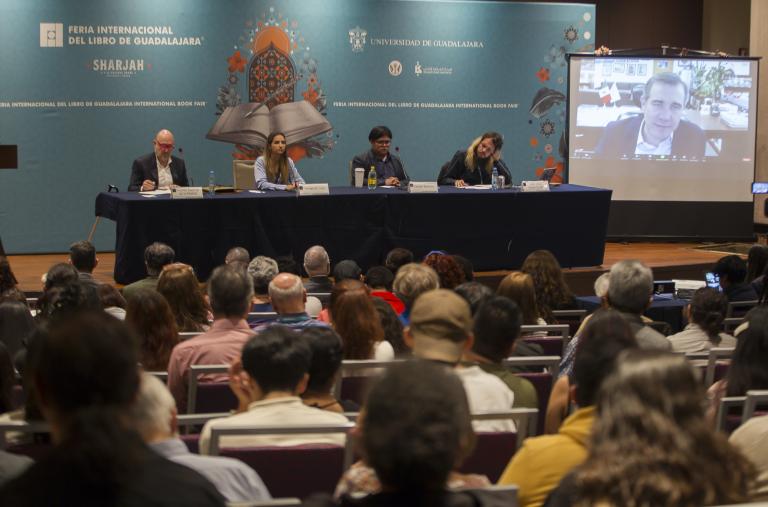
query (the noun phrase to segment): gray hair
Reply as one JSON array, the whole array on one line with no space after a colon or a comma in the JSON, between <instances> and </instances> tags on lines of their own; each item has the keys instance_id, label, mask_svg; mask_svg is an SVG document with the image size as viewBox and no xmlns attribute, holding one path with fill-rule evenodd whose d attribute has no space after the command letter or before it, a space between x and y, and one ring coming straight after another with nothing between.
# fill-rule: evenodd
<instances>
[{"instance_id":1,"label":"gray hair","mask_svg":"<svg viewBox=\"0 0 768 507\"><path fill-rule=\"evenodd\" d=\"M253 280L254 292L257 294L267 294L269 284L279 271L277 262L272 258L264 256L256 256L248 265L247 271Z\"/></svg>"},{"instance_id":2,"label":"gray hair","mask_svg":"<svg viewBox=\"0 0 768 507\"><path fill-rule=\"evenodd\" d=\"M607 296L609 288L610 276L610 272L605 272L596 279L594 283L594 289L595 295L601 298L605 298Z\"/></svg>"},{"instance_id":3,"label":"gray hair","mask_svg":"<svg viewBox=\"0 0 768 507\"><path fill-rule=\"evenodd\" d=\"M288 273L282 273L293 278L294 282L289 288L283 288L277 287L273 280L269 285L269 295L273 302L273 306L278 306L284 303L303 299L304 289L301 278L295 275Z\"/></svg>"},{"instance_id":4,"label":"gray hair","mask_svg":"<svg viewBox=\"0 0 768 507\"><path fill-rule=\"evenodd\" d=\"M410 263L400 267L394 280L393 285L393 291L397 294L407 307L411 307L418 296L427 291L439 288L439 278L435 270L426 265L418 263Z\"/></svg>"},{"instance_id":5,"label":"gray hair","mask_svg":"<svg viewBox=\"0 0 768 507\"><path fill-rule=\"evenodd\" d=\"M608 291L608 298L610 306L618 310L639 315L644 311L648 304L653 291L653 275L651 269L638 260L625 260L612 265L610 272L610 281Z\"/></svg>"},{"instance_id":6,"label":"gray hair","mask_svg":"<svg viewBox=\"0 0 768 507\"><path fill-rule=\"evenodd\" d=\"M322 275L328 275L330 271L330 260L327 252L324 247L318 245L310 247L305 253L304 258L304 268L309 276Z\"/></svg>"},{"instance_id":7,"label":"gray hair","mask_svg":"<svg viewBox=\"0 0 768 507\"><path fill-rule=\"evenodd\" d=\"M146 372L142 372L139 391L131 409L132 426L145 438L157 433L171 434L172 430L171 425L172 412L176 409L175 401L165 384L156 377Z\"/></svg>"},{"instance_id":8,"label":"gray hair","mask_svg":"<svg viewBox=\"0 0 768 507\"><path fill-rule=\"evenodd\" d=\"M251 277L241 270L228 265L223 265L215 268L208 282L208 294L214 315L222 315L228 317L240 317L249 311L253 292L253 286Z\"/></svg>"}]
</instances>

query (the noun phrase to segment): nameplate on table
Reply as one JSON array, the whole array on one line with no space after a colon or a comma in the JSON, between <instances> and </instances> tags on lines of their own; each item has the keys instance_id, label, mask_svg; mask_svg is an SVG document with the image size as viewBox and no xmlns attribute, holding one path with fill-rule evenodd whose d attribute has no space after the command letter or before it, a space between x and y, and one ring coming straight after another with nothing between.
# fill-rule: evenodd
<instances>
[{"instance_id":1,"label":"nameplate on table","mask_svg":"<svg viewBox=\"0 0 768 507\"><path fill-rule=\"evenodd\" d=\"M410 181L408 185L408 193L438 193L438 186L436 181Z\"/></svg>"},{"instance_id":2,"label":"nameplate on table","mask_svg":"<svg viewBox=\"0 0 768 507\"><path fill-rule=\"evenodd\" d=\"M327 183L313 183L311 184L304 184L299 187L299 196L324 195L329 195L329 187Z\"/></svg>"},{"instance_id":3,"label":"nameplate on table","mask_svg":"<svg viewBox=\"0 0 768 507\"><path fill-rule=\"evenodd\" d=\"M547 181L535 180L537 181L523 181L520 189L524 192L546 192L550 191L549 182Z\"/></svg>"},{"instance_id":4,"label":"nameplate on table","mask_svg":"<svg viewBox=\"0 0 768 507\"><path fill-rule=\"evenodd\" d=\"M172 199L203 199L203 187L176 187L172 189L171 194Z\"/></svg>"}]
</instances>

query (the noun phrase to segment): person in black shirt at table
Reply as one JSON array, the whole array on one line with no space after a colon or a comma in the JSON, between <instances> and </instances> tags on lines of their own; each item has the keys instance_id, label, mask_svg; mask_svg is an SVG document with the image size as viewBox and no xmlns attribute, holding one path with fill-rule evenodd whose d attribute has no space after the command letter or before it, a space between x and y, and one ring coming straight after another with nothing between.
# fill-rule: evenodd
<instances>
[{"instance_id":1,"label":"person in black shirt at table","mask_svg":"<svg viewBox=\"0 0 768 507\"><path fill-rule=\"evenodd\" d=\"M500 176L505 177L505 184L511 184L511 174L508 168L501 158L501 150L503 143L503 137L497 132L486 132L472 142L466 151L457 151L451 160L442 166L438 179L438 185L452 185L459 187L482 184L490 185L493 168L496 167Z\"/></svg>"},{"instance_id":2,"label":"person in black shirt at table","mask_svg":"<svg viewBox=\"0 0 768 507\"><path fill-rule=\"evenodd\" d=\"M354 186L354 168L364 168L364 179L366 179L371 166L375 167L377 175L377 185L391 185L395 186L407 184L408 177L405 172L403 164L399 157L391 154L389 150L393 136L391 130L385 126L376 126L370 132L368 138L371 144L371 149L354 157L352 163L351 182Z\"/></svg>"}]
</instances>

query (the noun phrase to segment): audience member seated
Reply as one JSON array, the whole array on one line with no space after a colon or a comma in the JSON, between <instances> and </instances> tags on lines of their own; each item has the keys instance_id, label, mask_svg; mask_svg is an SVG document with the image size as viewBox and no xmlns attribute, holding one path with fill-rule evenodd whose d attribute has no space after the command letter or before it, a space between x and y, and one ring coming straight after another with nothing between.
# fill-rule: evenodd
<instances>
[{"instance_id":1,"label":"audience member seated","mask_svg":"<svg viewBox=\"0 0 768 507\"><path fill-rule=\"evenodd\" d=\"M396 276L399 269L401 266L414 262L414 255L410 250L398 247L389 251L385 259L384 265Z\"/></svg>"},{"instance_id":2,"label":"audience member seated","mask_svg":"<svg viewBox=\"0 0 768 507\"><path fill-rule=\"evenodd\" d=\"M101 309L101 305L97 294L95 290L95 286L87 284L82 284L79 279L79 275L76 269L71 264L65 263L57 263L52 266L43 277L43 291L37 303L38 313L35 315L39 318L44 318L57 310L53 305L54 300L56 299L64 287L74 284L79 285L78 296L82 298L82 302L90 308Z\"/></svg>"},{"instance_id":3,"label":"audience member seated","mask_svg":"<svg viewBox=\"0 0 768 507\"><path fill-rule=\"evenodd\" d=\"M705 394L699 378L686 357L657 350L629 350L619 358L615 371L604 381L597 403L597 412L586 461L563 480L547 501L546 506L598 505L671 507L735 504L748 501L755 470L746 458L726 441L725 435L716 432L707 424L704 416Z\"/></svg>"},{"instance_id":4,"label":"audience member seated","mask_svg":"<svg viewBox=\"0 0 768 507\"><path fill-rule=\"evenodd\" d=\"M12 270L9 262L6 256L0 254L0 294L2 294L9 290L17 288L18 282Z\"/></svg>"},{"instance_id":5,"label":"audience member seated","mask_svg":"<svg viewBox=\"0 0 768 507\"><path fill-rule=\"evenodd\" d=\"M93 271L98 264L95 248L89 241L79 241L70 245L70 263L75 267L78 272L79 280L84 284L96 287L99 283L92 275Z\"/></svg>"},{"instance_id":6,"label":"audience member seated","mask_svg":"<svg viewBox=\"0 0 768 507\"><path fill-rule=\"evenodd\" d=\"M333 283L329 277L330 271L330 260L327 252L323 246L316 245L311 247L305 252L304 259L304 268L309 278L304 285L308 292L313 293L330 293Z\"/></svg>"},{"instance_id":7,"label":"audience member seated","mask_svg":"<svg viewBox=\"0 0 768 507\"><path fill-rule=\"evenodd\" d=\"M194 505L224 506L224 500L212 484L198 473L163 458L150 450L128 423L130 407L135 400L139 389L139 370L135 367L138 361L134 337L125 324L102 313L82 313L62 319L48 329L41 329L34 342L39 345L34 356L34 393L49 424L55 447L44 457L0 490L0 504L8 506L71 505L93 506L112 505L150 505L159 506Z\"/></svg>"},{"instance_id":8,"label":"audience member seated","mask_svg":"<svg viewBox=\"0 0 768 507\"><path fill-rule=\"evenodd\" d=\"M209 328L209 316L208 305L205 300L192 267L182 263L174 263L165 266L160 275L157 286L157 291L164 296L170 306L180 332L203 332Z\"/></svg>"},{"instance_id":9,"label":"audience member seated","mask_svg":"<svg viewBox=\"0 0 768 507\"><path fill-rule=\"evenodd\" d=\"M637 346L627 324L617 312L610 310L598 310L585 331L585 335L576 354L572 385L567 389L569 396L579 408L566 419L555 434L526 439L521 448L512 459L499 480L499 484L515 484L519 486L518 499L522 507L540 506L559 482L571 469L584 461L587 456L588 439L595 419L595 404L600 387L613 368L619 355L623 351Z\"/></svg>"},{"instance_id":10,"label":"audience member seated","mask_svg":"<svg viewBox=\"0 0 768 507\"><path fill-rule=\"evenodd\" d=\"M439 287L439 281L437 273L427 265L416 263L410 263L402 266L397 271L393 284L393 291L405 305L405 310L400 314L400 318L404 325L408 326L410 318L410 312L413 305L418 296L425 292L435 289Z\"/></svg>"},{"instance_id":11,"label":"audience member seated","mask_svg":"<svg viewBox=\"0 0 768 507\"><path fill-rule=\"evenodd\" d=\"M137 281L123 287L122 291L125 298L128 299L133 296L133 291L140 288L156 289L160 274L165 266L174 262L175 254L174 250L169 246L163 243L155 242L145 248L144 253L144 261L147 274L146 278Z\"/></svg>"},{"instance_id":12,"label":"audience member seated","mask_svg":"<svg viewBox=\"0 0 768 507\"><path fill-rule=\"evenodd\" d=\"M248 265L247 270L253 281L254 293L254 297L253 304L251 308L251 312L270 312L275 311L269 301L269 294L268 292L269 284L279 272L277 264L274 259L264 256L257 256L252 259Z\"/></svg>"},{"instance_id":13,"label":"audience member seated","mask_svg":"<svg viewBox=\"0 0 768 507\"><path fill-rule=\"evenodd\" d=\"M278 273L289 273L301 277L301 267L291 255L286 255L282 256L277 256L274 258L278 265Z\"/></svg>"},{"instance_id":14,"label":"audience member seated","mask_svg":"<svg viewBox=\"0 0 768 507\"><path fill-rule=\"evenodd\" d=\"M431 253L425 257L423 263L434 269L438 276L441 288L452 290L459 285L466 281L463 268L452 256L441 253Z\"/></svg>"},{"instance_id":15,"label":"audience member seated","mask_svg":"<svg viewBox=\"0 0 768 507\"><path fill-rule=\"evenodd\" d=\"M747 268L746 262L739 255L728 255L719 259L716 264L712 267L711 271L719 276L720 285L729 302L758 300L758 295L751 284L746 282Z\"/></svg>"},{"instance_id":16,"label":"audience member seated","mask_svg":"<svg viewBox=\"0 0 768 507\"><path fill-rule=\"evenodd\" d=\"M472 263L468 258L455 254L451 257L460 265L465 276L465 282L471 282L475 280L474 273L474 267Z\"/></svg>"},{"instance_id":17,"label":"audience member seated","mask_svg":"<svg viewBox=\"0 0 768 507\"><path fill-rule=\"evenodd\" d=\"M178 436L177 411L173 396L159 379L147 373L142 373L140 387L137 399L132 408L131 415L133 425L149 448L164 458L196 471L212 483L227 502L246 502L271 500L271 496L258 474L250 467L239 460L226 457L203 456L191 453L184 442Z\"/></svg>"},{"instance_id":18,"label":"audience member seated","mask_svg":"<svg viewBox=\"0 0 768 507\"><path fill-rule=\"evenodd\" d=\"M747 324L741 331L736 334L737 344L730 362L726 378L715 382L709 389L712 413L716 412L720 399L724 396L744 396L748 390L759 390L768 389L768 325L768 306L761 305L752 309L745 318Z\"/></svg>"},{"instance_id":19,"label":"audience member seated","mask_svg":"<svg viewBox=\"0 0 768 507\"><path fill-rule=\"evenodd\" d=\"M225 264L230 264L234 262L240 262L248 265L251 260L250 254L247 249L238 246L230 249L227 253L225 257Z\"/></svg>"},{"instance_id":20,"label":"audience member seated","mask_svg":"<svg viewBox=\"0 0 768 507\"><path fill-rule=\"evenodd\" d=\"M200 454L208 454L210 446L210 435L213 428L272 425L284 427L310 425L339 425L347 423L347 418L341 414L306 406L298 396L306 389L311 358L311 352L305 340L297 333L285 326L275 324L248 341L242 351L242 361L234 363L230 369L230 384L239 401L239 406L236 414L225 418L212 420L206 423L201 434L200 445ZM314 443L343 445L346 437L342 434L288 434L284 435L256 435L228 436L221 439L221 446L226 447L275 446L290 446Z\"/></svg>"},{"instance_id":21,"label":"audience member seated","mask_svg":"<svg viewBox=\"0 0 768 507\"><path fill-rule=\"evenodd\" d=\"M496 291L497 295L506 297L516 303L521 312L522 318L522 325L546 325L547 323L542 317L539 311L533 279L532 275L519 271L513 271L508 274L500 283ZM547 336L546 331L526 334L523 336Z\"/></svg>"},{"instance_id":22,"label":"audience member seated","mask_svg":"<svg viewBox=\"0 0 768 507\"><path fill-rule=\"evenodd\" d=\"M366 286L359 280L346 279L335 284L332 290L330 299L329 314L332 326L340 336L344 345L344 358L362 360L370 359L383 360L394 360L394 350L391 344L384 339L384 332L377 312L374 307Z\"/></svg>"},{"instance_id":23,"label":"audience member seated","mask_svg":"<svg viewBox=\"0 0 768 507\"><path fill-rule=\"evenodd\" d=\"M476 363L483 371L495 375L505 383L514 394L514 407L529 408L538 408L537 393L530 381L515 375L502 365L502 361L509 356L515 345L520 334L521 314L516 304L507 298L500 296L491 296L483 302L474 316L473 330L474 334L474 342L471 349L464 354L464 360L471 363Z\"/></svg>"},{"instance_id":24,"label":"audience member seated","mask_svg":"<svg viewBox=\"0 0 768 507\"><path fill-rule=\"evenodd\" d=\"M334 266L333 271L334 282L337 284L344 280L352 280L363 281L362 270L358 264L353 260L342 260Z\"/></svg>"},{"instance_id":25,"label":"audience member seated","mask_svg":"<svg viewBox=\"0 0 768 507\"><path fill-rule=\"evenodd\" d=\"M367 271L365 277L365 283L370 289L372 297L381 299L387 302L398 315L402 313L405 309L405 305L392 291L392 284L395 277L390 270L383 266L374 266Z\"/></svg>"},{"instance_id":26,"label":"audience member seated","mask_svg":"<svg viewBox=\"0 0 768 507\"><path fill-rule=\"evenodd\" d=\"M487 299L493 296L493 291L488 286L478 282L465 282L455 287L454 292L460 296L469 304L472 315L474 316L482 303Z\"/></svg>"},{"instance_id":27,"label":"audience member seated","mask_svg":"<svg viewBox=\"0 0 768 507\"><path fill-rule=\"evenodd\" d=\"M566 282L560 264L552 253L547 250L537 250L527 256L520 270L532 276L538 311L543 319L548 323L552 324L556 323L552 311L557 310L578 309L579 307L576 300Z\"/></svg>"},{"instance_id":28,"label":"audience member seated","mask_svg":"<svg viewBox=\"0 0 768 507\"><path fill-rule=\"evenodd\" d=\"M757 477L752 489L751 502L763 502L768 501L768 415L756 416L742 423L731 435L729 439L730 443L742 452L752 463L756 467Z\"/></svg>"},{"instance_id":29,"label":"audience member seated","mask_svg":"<svg viewBox=\"0 0 768 507\"><path fill-rule=\"evenodd\" d=\"M378 314L384 333L384 338L392 347L396 358L407 357L411 355L411 351L404 342L404 327L398 316L389 304L382 299L373 297L372 302Z\"/></svg>"},{"instance_id":30,"label":"audience member seated","mask_svg":"<svg viewBox=\"0 0 768 507\"><path fill-rule=\"evenodd\" d=\"M133 290L133 295L128 301L125 320L139 339L139 359L141 364L146 371L167 371L172 350L179 342L178 328L170 307L164 297L155 290L147 288L140 288Z\"/></svg>"},{"instance_id":31,"label":"audience member seated","mask_svg":"<svg viewBox=\"0 0 768 507\"><path fill-rule=\"evenodd\" d=\"M168 365L168 386L175 399L180 411L186 413L190 366L204 364L211 365L230 364L238 359L243 346L253 334L245 319L249 310L252 296L252 282L246 273L226 265L215 268L208 282L208 295L213 312L214 322L208 331L200 335L179 343L173 348ZM227 374L213 374L203 376L204 381L219 382L227 378ZM161 289L163 281L162 275L159 287Z\"/></svg>"},{"instance_id":32,"label":"audience member seated","mask_svg":"<svg viewBox=\"0 0 768 507\"><path fill-rule=\"evenodd\" d=\"M273 310L279 315L276 319L264 322L254 326L254 331L258 332L274 324L280 324L295 329L316 326L327 326L326 322L321 322L311 318L306 311L305 305L307 301L307 292L298 276L290 273L279 273L269 284L268 288L270 300Z\"/></svg>"},{"instance_id":33,"label":"audience member seated","mask_svg":"<svg viewBox=\"0 0 768 507\"><path fill-rule=\"evenodd\" d=\"M34 330L35 326L35 322L26 304L16 301L11 300L0 303L0 341L6 348L8 353L13 357L21 350L25 348L25 343Z\"/></svg>"},{"instance_id":34,"label":"audience member seated","mask_svg":"<svg viewBox=\"0 0 768 507\"><path fill-rule=\"evenodd\" d=\"M653 274L650 268L636 260L625 260L612 265L610 272L610 279L608 291L608 303L610 307L620 312L623 318L627 321L639 347L648 349L671 350L671 344L666 337L652 328L643 320L642 314L652 302L653 284ZM581 337L577 335L569 342L560 366L560 375L570 374L573 364L574 354Z\"/></svg>"},{"instance_id":35,"label":"audience member seated","mask_svg":"<svg viewBox=\"0 0 768 507\"><path fill-rule=\"evenodd\" d=\"M751 284L757 295L762 294L764 287L764 276L765 272L768 267L768 246L765 245L755 244L749 250L747 258L747 273L745 281Z\"/></svg>"},{"instance_id":36,"label":"audience member seated","mask_svg":"<svg viewBox=\"0 0 768 507\"><path fill-rule=\"evenodd\" d=\"M471 506L493 505L486 501L482 490L474 491L466 488L481 488L489 485L485 476L462 474L455 471L473 450L475 438L470 419L470 412L462 384L450 370L439 364L412 361L396 365L388 369L373 387L367 399L358 430L363 460L352 466L343 476L337 487L335 495L340 505L381 506ZM315 496L304 503L309 506L325 506L336 505L326 498Z\"/></svg>"},{"instance_id":37,"label":"audience member seated","mask_svg":"<svg viewBox=\"0 0 768 507\"><path fill-rule=\"evenodd\" d=\"M513 407L514 394L498 376L487 373L477 366L465 367L458 365L464 353L471 349L473 344L472 321L469 305L459 296L453 292L445 289L435 289L420 295L414 304L410 324L405 333L406 342L413 350L414 357L454 366L457 374L464 384L472 413L507 410ZM507 420L476 421L473 425L476 431L514 431L514 424Z\"/></svg>"},{"instance_id":38,"label":"audience member seated","mask_svg":"<svg viewBox=\"0 0 768 507\"><path fill-rule=\"evenodd\" d=\"M704 352L708 351L713 347L736 347L736 342L735 338L721 331L724 318L727 308L727 300L724 294L714 289L705 287L697 290L692 297L691 302L684 310L684 316L689 322L683 331L668 337L672 345L672 351L685 353Z\"/></svg>"},{"instance_id":39,"label":"audience member seated","mask_svg":"<svg viewBox=\"0 0 768 507\"><path fill-rule=\"evenodd\" d=\"M309 346L311 354L311 360L308 372L309 377L306 389L301 395L303 402L308 406L339 413L348 412L357 412L361 409L356 403L346 400L339 400L333 396L332 390L339 375L344 354L342 341L338 334L331 328L319 327L314 327L301 330L301 336Z\"/></svg>"},{"instance_id":40,"label":"audience member seated","mask_svg":"<svg viewBox=\"0 0 768 507\"><path fill-rule=\"evenodd\" d=\"M14 368L8 351L4 345L0 342L0 413L3 419L8 419L13 420L18 412L11 412L17 410L13 398L13 387L16 383ZM0 488L5 483L24 472L34 462L29 457L10 453L0 449Z\"/></svg>"},{"instance_id":41,"label":"audience member seated","mask_svg":"<svg viewBox=\"0 0 768 507\"><path fill-rule=\"evenodd\" d=\"M127 303L125 299L115 287L106 283L99 283L96 288L97 293L102 306L105 312L120 320L125 320L126 308Z\"/></svg>"}]
</instances>

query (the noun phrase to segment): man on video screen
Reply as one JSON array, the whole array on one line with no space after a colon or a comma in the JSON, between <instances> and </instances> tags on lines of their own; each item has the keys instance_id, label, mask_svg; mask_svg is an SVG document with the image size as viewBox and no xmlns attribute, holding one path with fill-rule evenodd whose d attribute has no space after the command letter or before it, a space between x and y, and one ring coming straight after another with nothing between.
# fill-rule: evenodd
<instances>
[{"instance_id":1,"label":"man on video screen","mask_svg":"<svg viewBox=\"0 0 768 507\"><path fill-rule=\"evenodd\" d=\"M661 155L704 159L706 138L700 127L682 118L688 95L688 88L678 75L671 73L659 73L652 76L646 83L641 100L642 115L612 122L607 125L595 150L596 155L604 157L619 157L623 155Z\"/></svg>"}]
</instances>

